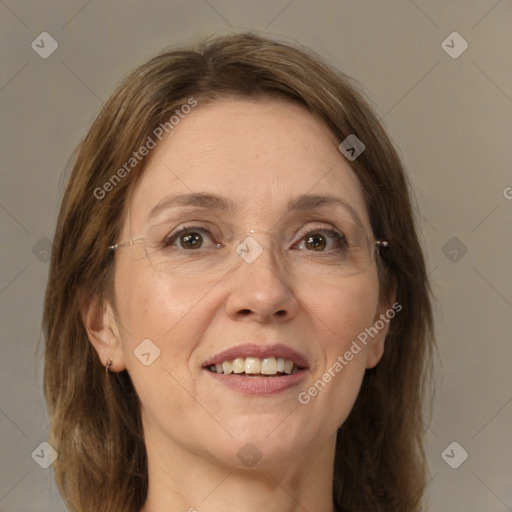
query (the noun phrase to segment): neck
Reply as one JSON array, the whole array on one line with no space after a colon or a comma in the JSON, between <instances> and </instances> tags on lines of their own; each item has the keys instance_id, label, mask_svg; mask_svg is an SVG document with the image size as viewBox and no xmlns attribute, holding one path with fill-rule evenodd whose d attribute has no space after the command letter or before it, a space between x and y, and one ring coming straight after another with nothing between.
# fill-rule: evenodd
<instances>
[{"instance_id":1,"label":"neck","mask_svg":"<svg viewBox=\"0 0 512 512\"><path fill-rule=\"evenodd\" d=\"M259 512L263 510L271 512L334 512L332 500L332 490L335 438L330 439L321 446L313 445L299 455L286 459L286 465L261 466L258 470L259 463L250 469L242 469L233 467L212 457L194 453L167 439L158 440L152 436L155 442L147 442L149 484L147 500L141 512L168 512L172 511L195 512Z\"/></svg>"}]
</instances>

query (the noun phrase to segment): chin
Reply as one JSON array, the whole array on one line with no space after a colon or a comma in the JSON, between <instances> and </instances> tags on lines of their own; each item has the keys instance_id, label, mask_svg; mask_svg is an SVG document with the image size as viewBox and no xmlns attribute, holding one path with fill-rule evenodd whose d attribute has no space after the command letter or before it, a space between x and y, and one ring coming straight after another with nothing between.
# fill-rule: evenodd
<instances>
[{"instance_id":1,"label":"chin","mask_svg":"<svg viewBox=\"0 0 512 512\"><path fill-rule=\"evenodd\" d=\"M257 415L250 415L233 421L230 428L226 422L226 429L231 433L232 437L223 436L223 440L219 440L218 451L214 454L217 458L220 450L223 455L222 462L227 465L242 469L267 469L293 463L293 459L297 459L297 454L303 454L307 447L311 445L312 438L306 438L295 422L293 427L299 431L293 432L282 424L286 415L267 415L259 421Z\"/></svg>"}]
</instances>

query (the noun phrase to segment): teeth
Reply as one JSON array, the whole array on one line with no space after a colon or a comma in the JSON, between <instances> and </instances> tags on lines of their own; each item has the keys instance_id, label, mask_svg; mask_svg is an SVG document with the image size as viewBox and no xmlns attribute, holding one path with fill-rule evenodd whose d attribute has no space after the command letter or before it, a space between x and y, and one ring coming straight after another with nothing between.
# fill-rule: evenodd
<instances>
[{"instance_id":1,"label":"teeth","mask_svg":"<svg viewBox=\"0 0 512 512\"><path fill-rule=\"evenodd\" d=\"M261 363L259 358L250 357L246 357L245 362L244 370L246 374L259 374L261 369Z\"/></svg>"},{"instance_id":2,"label":"teeth","mask_svg":"<svg viewBox=\"0 0 512 512\"><path fill-rule=\"evenodd\" d=\"M299 369L292 361L284 358L279 358L271 357L262 359L255 357L249 357L245 358L237 358L232 361L226 361L209 366L210 371L221 374L240 374L244 373L247 375L262 375L273 376L284 373L289 375L297 373Z\"/></svg>"},{"instance_id":3,"label":"teeth","mask_svg":"<svg viewBox=\"0 0 512 512\"><path fill-rule=\"evenodd\" d=\"M232 369L234 373L238 374L244 372L245 360L242 358L238 358L234 360L233 360L231 364L232 364Z\"/></svg>"},{"instance_id":4,"label":"teeth","mask_svg":"<svg viewBox=\"0 0 512 512\"><path fill-rule=\"evenodd\" d=\"M226 361L222 363L222 370L224 371L219 371L217 370L217 373L221 373L228 374L232 373L233 369L232 368L232 364L229 362ZM216 369L217 369L217 365L216 364Z\"/></svg>"},{"instance_id":5,"label":"teeth","mask_svg":"<svg viewBox=\"0 0 512 512\"><path fill-rule=\"evenodd\" d=\"M263 359L261 366L261 373L265 375L275 375L277 372L277 361L275 357L269 357L271 358L267 358Z\"/></svg>"}]
</instances>

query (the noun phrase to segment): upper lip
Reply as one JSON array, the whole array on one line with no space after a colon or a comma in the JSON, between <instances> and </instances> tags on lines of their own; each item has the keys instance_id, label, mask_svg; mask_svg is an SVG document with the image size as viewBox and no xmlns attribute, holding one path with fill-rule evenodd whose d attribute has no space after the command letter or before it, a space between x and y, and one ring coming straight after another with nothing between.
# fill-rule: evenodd
<instances>
[{"instance_id":1,"label":"upper lip","mask_svg":"<svg viewBox=\"0 0 512 512\"><path fill-rule=\"evenodd\" d=\"M267 345L269 346L254 344L243 344L228 349L214 356L202 365L206 368L212 365L219 364L225 361L231 361L237 358L245 358L250 357L267 358L271 357L289 359L299 368L304 369L308 367L308 363L307 359L304 355L288 346L281 344Z\"/></svg>"}]
</instances>

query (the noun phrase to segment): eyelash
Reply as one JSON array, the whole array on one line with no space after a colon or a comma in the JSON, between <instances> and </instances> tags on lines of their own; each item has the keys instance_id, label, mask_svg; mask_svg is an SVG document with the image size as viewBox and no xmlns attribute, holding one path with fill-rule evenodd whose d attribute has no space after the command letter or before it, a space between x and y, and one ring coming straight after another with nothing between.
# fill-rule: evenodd
<instances>
[{"instance_id":1,"label":"eyelash","mask_svg":"<svg viewBox=\"0 0 512 512\"><path fill-rule=\"evenodd\" d=\"M174 233L169 235L163 240L162 244L163 248L169 247L183 234L189 232L196 232L209 235L211 239L212 238L209 230L200 226L190 225L186 225ZM180 249L182 248L177 248Z\"/></svg>"},{"instance_id":2,"label":"eyelash","mask_svg":"<svg viewBox=\"0 0 512 512\"><path fill-rule=\"evenodd\" d=\"M336 243L342 246L329 251L321 251L324 252L331 252L345 248L348 244L345 236L335 230L328 228L314 228L316 229L309 230L301 236L299 242L301 242L309 236L316 234L326 234L334 238ZM176 242L182 234L190 232L196 232L208 235L211 239L213 238L209 230L200 226L192 225L185 225L176 232L168 236L163 240L162 245L163 248L167 248L172 246L172 244ZM177 249L186 250L178 246Z\"/></svg>"},{"instance_id":3,"label":"eyelash","mask_svg":"<svg viewBox=\"0 0 512 512\"><path fill-rule=\"evenodd\" d=\"M304 241L305 238L312 235L319 234L327 235L333 237L337 247L334 249L322 252L326 253L335 252L344 249L348 248L348 243L345 236L335 230L327 228L321 228L317 229L314 229L307 232L300 238L300 242Z\"/></svg>"}]
</instances>

